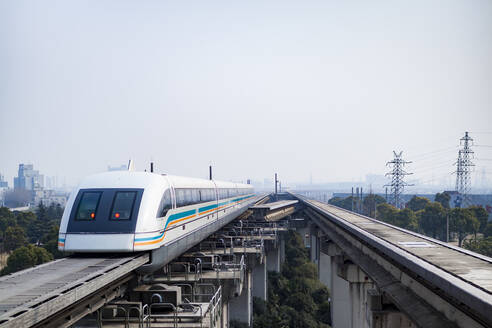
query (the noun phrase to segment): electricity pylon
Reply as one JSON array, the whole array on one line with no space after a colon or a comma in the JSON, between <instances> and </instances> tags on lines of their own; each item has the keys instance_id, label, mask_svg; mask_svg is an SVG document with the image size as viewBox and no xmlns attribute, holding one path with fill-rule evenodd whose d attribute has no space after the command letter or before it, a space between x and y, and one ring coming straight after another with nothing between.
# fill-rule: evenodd
<instances>
[{"instance_id":1,"label":"electricity pylon","mask_svg":"<svg viewBox=\"0 0 492 328\"><path fill-rule=\"evenodd\" d=\"M471 172L474 165L472 161L473 155L474 153L471 147L473 140L468 134L468 132L465 132L465 136L460 139L460 146L464 146L458 151L458 158L455 164L457 168L455 172L456 174L456 185L455 189L460 194L456 202L456 207L466 207L471 205L471 201L469 197L469 193L471 188Z\"/></svg>"},{"instance_id":2,"label":"electricity pylon","mask_svg":"<svg viewBox=\"0 0 492 328\"><path fill-rule=\"evenodd\" d=\"M403 180L406 175L409 175L413 173L408 173L402 168L407 164L412 162L402 160L402 151L398 154L393 150L394 155L394 159L386 164L392 168L391 172L387 173L386 176L391 176L391 183L385 186L389 186L391 191L390 192L390 199L389 203L393 205L398 208L401 208L403 204L402 205L401 195L403 192L405 186L412 186L404 181Z\"/></svg>"}]
</instances>

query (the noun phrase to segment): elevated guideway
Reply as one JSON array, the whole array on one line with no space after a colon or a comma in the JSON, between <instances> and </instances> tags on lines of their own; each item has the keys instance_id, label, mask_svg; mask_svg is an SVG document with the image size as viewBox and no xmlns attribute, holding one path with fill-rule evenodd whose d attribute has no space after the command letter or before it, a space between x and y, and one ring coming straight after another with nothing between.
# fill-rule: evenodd
<instances>
[{"instance_id":1,"label":"elevated guideway","mask_svg":"<svg viewBox=\"0 0 492 328\"><path fill-rule=\"evenodd\" d=\"M248 206L244 206L232 212L223 219L212 222L202 228L184 235L183 237L153 253L147 252L115 255L101 254L75 255L47 263L9 275L0 278L0 328L15 327L68 327L86 315L94 312L112 300L124 294L130 280L151 273L157 269L152 263L152 256L160 256L164 264L168 263L221 228L237 218L247 210ZM254 198L252 202L262 201L266 196L262 195Z\"/></svg>"},{"instance_id":2,"label":"elevated guideway","mask_svg":"<svg viewBox=\"0 0 492 328\"><path fill-rule=\"evenodd\" d=\"M299 202L296 200L283 200L274 202L271 203L257 204L249 207L253 210L253 217L262 218L267 221L277 221L282 219L294 213L296 209L296 206Z\"/></svg>"},{"instance_id":3,"label":"elevated guideway","mask_svg":"<svg viewBox=\"0 0 492 328\"><path fill-rule=\"evenodd\" d=\"M305 205L304 211L307 216L321 232L319 248L331 257L331 276L341 276L352 285L367 293L359 297L377 313L383 314L383 303L391 303L404 313L417 327L492 327L492 259L470 251L403 229L333 206L292 194ZM362 322L360 304L355 304L356 300L352 300L352 322ZM365 291L361 286L365 284L375 287ZM355 323L352 327L365 325ZM333 303L335 312L338 305Z\"/></svg>"},{"instance_id":4,"label":"elevated guideway","mask_svg":"<svg viewBox=\"0 0 492 328\"><path fill-rule=\"evenodd\" d=\"M97 303L105 299L118 296L117 288L130 279L132 271L149 261L149 254L135 254L130 256L120 257L115 256L97 257L68 257L41 265L6 276L0 278L0 327L30 327L40 323L49 318L58 314L68 307L74 305L91 296L97 296L85 305L97 307ZM88 312L81 311L79 315L73 316L68 320L63 320L65 324L71 324ZM94 295L98 291L104 288L104 292ZM56 326L52 322L50 326Z\"/></svg>"}]
</instances>

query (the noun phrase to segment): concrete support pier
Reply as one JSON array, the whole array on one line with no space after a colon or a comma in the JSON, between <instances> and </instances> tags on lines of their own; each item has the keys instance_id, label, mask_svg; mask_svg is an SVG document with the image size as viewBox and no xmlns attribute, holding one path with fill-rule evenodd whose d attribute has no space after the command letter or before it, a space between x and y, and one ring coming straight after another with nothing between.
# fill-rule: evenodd
<instances>
[{"instance_id":1,"label":"concrete support pier","mask_svg":"<svg viewBox=\"0 0 492 328\"><path fill-rule=\"evenodd\" d=\"M252 281L253 279L252 293L253 297L257 297L263 299L265 302L267 299L267 285L268 287L267 278L267 257L263 257L263 262L256 262L253 267L252 272Z\"/></svg>"},{"instance_id":2,"label":"concrete support pier","mask_svg":"<svg viewBox=\"0 0 492 328\"><path fill-rule=\"evenodd\" d=\"M279 242L276 248L269 249L266 254L267 262L267 271L281 272L280 271L281 265L280 246L280 242Z\"/></svg>"},{"instance_id":3,"label":"concrete support pier","mask_svg":"<svg viewBox=\"0 0 492 328\"><path fill-rule=\"evenodd\" d=\"M351 307L351 303L349 291L349 283L336 274L339 269L340 262L343 262L343 256L330 256L331 270L330 292L331 300L331 305L332 327L335 328L352 328Z\"/></svg>"},{"instance_id":4,"label":"concrete support pier","mask_svg":"<svg viewBox=\"0 0 492 328\"><path fill-rule=\"evenodd\" d=\"M229 301L225 300L227 301L222 302L222 306L221 321L221 327L224 328L228 328L229 326Z\"/></svg>"},{"instance_id":5,"label":"concrete support pier","mask_svg":"<svg viewBox=\"0 0 492 328\"><path fill-rule=\"evenodd\" d=\"M252 323L252 272L248 269L245 273L245 277L242 292L238 297L231 298L229 302L229 321L235 320L246 324L251 327Z\"/></svg>"}]
</instances>

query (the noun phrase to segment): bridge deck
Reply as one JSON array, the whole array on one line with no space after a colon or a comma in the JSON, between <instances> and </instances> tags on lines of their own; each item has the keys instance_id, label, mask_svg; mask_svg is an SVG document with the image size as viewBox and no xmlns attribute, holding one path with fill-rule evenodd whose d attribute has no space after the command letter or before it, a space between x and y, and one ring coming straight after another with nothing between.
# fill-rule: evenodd
<instances>
[{"instance_id":1,"label":"bridge deck","mask_svg":"<svg viewBox=\"0 0 492 328\"><path fill-rule=\"evenodd\" d=\"M358 227L427 262L458 277L467 283L472 284L492 295L492 259L460 248L445 244L445 243L379 222L336 207L321 203L316 202L318 206L338 217Z\"/></svg>"},{"instance_id":2,"label":"bridge deck","mask_svg":"<svg viewBox=\"0 0 492 328\"><path fill-rule=\"evenodd\" d=\"M274 210L294 205L294 204L298 203L298 200L284 200L280 201L276 201L276 202L262 204L250 206L251 209L259 209Z\"/></svg>"},{"instance_id":3,"label":"bridge deck","mask_svg":"<svg viewBox=\"0 0 492 328\"><path fill-rule=\"evenodd\" d=\"M446 317L455 322L459 321L461 326L472 327L492 326L492 320L490 316L492 312L492 258L487 257L389 224L320 202L306 199L302 197L303 203L326 219L333 232L350 241L346 245L355 256L354 249L360 254L364 254L375 263L377 270L383 269L393 278L387 283L400 287L408 288L415 294L423 298L436 309L440 309L446 313ZM421 307L422 313L432 313ZM439 321L439 315L430 317ZM411 316L413 320L419 321L419 317ZM402 294L395 293L394 297L399 298ZM403 297L398 302L406 302ZM453 304L454 308L449 306L444 304ZM380 283L386 283L380 279ZM370 265L364 261L366 266ZM337 241L342 244L341 240Z\"/></svg>"},{"instance_id":4,"label":"bridge deck","mask_svg":"<svg viewBox=\"0 0 492 328\"><path fill-rule=\"evenodd\" d=\"M133 254L128 256L120 257L115 256L107 257L68 257L0 278L0 327L27 327L39 322L96 291L108 284L124 276L148 261L148 254Z\"/></svg>"}]
</instances>

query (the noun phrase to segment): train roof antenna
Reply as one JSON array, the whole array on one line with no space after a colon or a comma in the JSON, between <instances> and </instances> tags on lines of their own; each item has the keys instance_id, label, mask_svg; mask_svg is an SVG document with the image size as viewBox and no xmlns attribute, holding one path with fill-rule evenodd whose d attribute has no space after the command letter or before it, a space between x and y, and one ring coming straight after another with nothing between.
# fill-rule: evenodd
<instances>
[{"instance_id":1,"label":"train roof antenna","mask_svg":"<svg viewBox=\"0 0 492 328\"><path fill-rule=\"evenodd\" d=\"M134 163L134 162L131 158L128 163L128 168L127 166L128 171L133 171L135 170Z\"/></svg>"}]
</instances>

